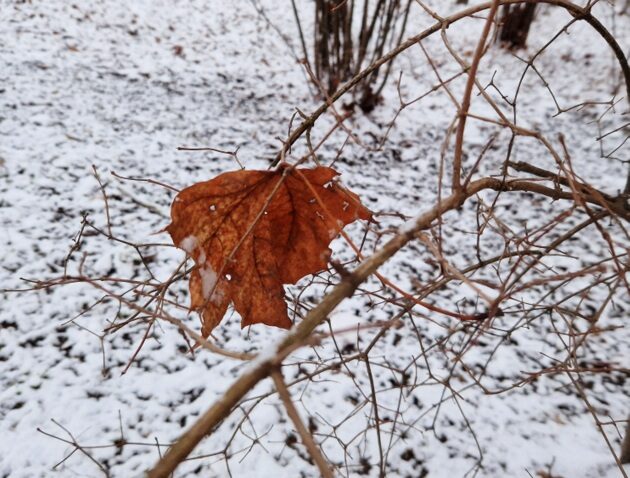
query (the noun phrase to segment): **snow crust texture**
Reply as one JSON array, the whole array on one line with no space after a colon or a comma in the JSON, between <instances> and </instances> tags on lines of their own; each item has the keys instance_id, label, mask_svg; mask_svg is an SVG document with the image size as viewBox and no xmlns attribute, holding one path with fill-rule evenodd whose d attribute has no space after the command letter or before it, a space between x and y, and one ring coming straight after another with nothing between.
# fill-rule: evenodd
<instances>
[{"instance_id":1,"label":"snow crust texture","mask_svg":"<svg viewBox=\"0 0 630 478\"><path fill-rule=\"evenodd\" d=\"M248 169L266 169L285 137L297 108L308 113L318 105L312 85L291 50L301 54L290 8L283 2L260 2L269 20L290 40L291 48L249 1L86 0L81 2L3 2L0 6L0 224L0 289L29 288L33 281L66 276L112 277L155 284L168 279L185 258L163 232L175 191L239 166L230 155L214 151L180 151L179 146L238 151L238 158ZM580 318L569 324L545 316L519 325L518 313L496 318L489 332L475 336L457 321L421 310L402 317L369 352L373 383L362 359L322 369L364 349L381 329L373 325L397 317L404 305L386 301L394 296L373 279L329 317L337 338L295 351L283 371L298 408L328 459L338 465L340 476L379 476L379 442L370 399L373 386L378 394L381 446L387 450L386 477L611 477L621 476L591 414L603 421L625 420L630 409L628 296L618 295L606 308L578 361L586 367L609 365L620 372L580 374L590 410L566 373L523 380L565 358L561 330L584 331L589 322ZM0 477L140 477L250 364L199 350L193 355L176 327L165 322L134 321L119 330L107 329L135 314L92 285L79 283L35 292L0 292ZM347 123L360 142L348 141L347 133L339 127L318 152L318 160L341 171L343 180L379 216L364 245L366 255L379 248L392 232L409 230L413 218L430 207L438 198L441 145L455 112L448 94L440 90L402 111L381 147L381 141L399 106L398 90L410 101L433 87L437 80L418 46L399 57L382 105L368 116L358 115ZM176 477L318 477L270 382L263 382L219 429L176 471ZM518 120L556 140L561 132L581 178L613 195L623 188L626 171L621 161L601 157L600 145L609 152L623 131L598 143L595 138L623 123L624 99L613 112L605 103L560 114L539 76L530 72L524 81ZM536 63L562 106L623 96L619 72L606 45L580 22L571 26ZM445 218L443 253L456 268L477 262L474 234L479 203L491 204L496 195L486 194ZM383 267L381 273L408 290L435 278L441 270L424 245L414 241ZM516 231L532 230L569 205L524 195L498 198L496 206L506 227ZM262 326L240 331L234 312L214 334L220 347L270 357L269 346L285 332ZM492 80L512 97L525 64L517 57L493 46L483 61L479 79L484 86ZM597 262L607 249L607 243L594 228L570 245L580 256L558 254L544 265L561 271ZM572 19L553 7L541 7L524 57L530 57ZM430 297L431 303L470 314L481 311L478 292L459 282ZM287 297L313 307L337 279L332 271L287 289ZM620 7L601 3L593 10L628 53L630 49L630 16L611 14ZM484 22L468 20L447 30L452 43L468 62ZM199 319L188 313L187 279L182 279L165 295L170 312L196 331ZM469 121L464 168L469 171L488 140L494 125ZM535 141L518 140L512 149L513 158L553 169L555 165ZM423 42L445 78L459 71L438 35ZM505 158L508 138L503 131L476 174L496 173ZM131 303L143 305L149 297L129 292L134 282L96 282ZM480 252L485 260L503 250L502 237L489 229ZM434 21L415 4L407 31L414 34ZM582 300L593 317L610 292L603 286ZM324 138L336 120L327 115L312 132L314 145ZM337 239L333 256L341 262L356 258L349 247ZM524 304L539 300L549 289L544 285L521 294ZM217 278L213 270L202 269L203 289L210 295ZM427 2L444 15L458 7L454 2ZM348 227L348 234L360 245L366 224ZM604 428L616 452L621 438L613 425ZM451 83L453 95L461 99L465 77ZM312 2L298 2L307 28ZM294 160L309 152L302 141L287 159ZM108 195L109 224L95 169ZM179 246L192 254L197 240L190 236ZM473 100L477 114L491 114L482 101ZM558 235L585 218L576 214ZM501 395L491 391L520 383ZM73 441L87 448L73 453ZM616 155L628 159L628 146ZM159 183L124 179L149 178ZM488 271L488 284L498 278ZM479 375L482 388L470 378Z\"/></svg>"}]
</instances>

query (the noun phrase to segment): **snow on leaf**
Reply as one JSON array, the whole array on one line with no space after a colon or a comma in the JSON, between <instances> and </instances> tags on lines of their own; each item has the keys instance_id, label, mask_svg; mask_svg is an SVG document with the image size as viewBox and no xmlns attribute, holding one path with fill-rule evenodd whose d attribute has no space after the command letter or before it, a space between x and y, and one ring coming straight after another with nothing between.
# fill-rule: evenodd
<instances>
[{"instance_id":1,"label":"snow on leaf","mask_svg":"<svg viewBox=\"0 0 630 478\"><path fill-rule=\"evenodd\" d=\"M180 192L171 206L172 223L166 228L175 244L188 252L195 261L190 280L191 308L200 311L202 318L202 333L206 338L220 322L231 302L242 317L242 327L257 323L286 328L291 326L284 297L283 284L294 284L303 277L326 269L331 252L329 244L344 226L358 219L369 219L371 215L356 195L332 181L339 173L325 166L311 169L299 169L297 175L291 168L282 168L275 171L240 171L224 173L209 181L198 183ZM318 199L313 202L313 189L317 193Z\"/></svg>"},{"instance_id":2,"label":"snow on leaf","mask_svg":"<svg viewBox=\"0 0 630 478\"><path fill-rule=\"evenodd\" d=\"M197 246L197 241L195 237L191 235L186 237L179 243L178 247L186 251L189 255L193 254L193 253Z\"/></svg>"}]
</instances>

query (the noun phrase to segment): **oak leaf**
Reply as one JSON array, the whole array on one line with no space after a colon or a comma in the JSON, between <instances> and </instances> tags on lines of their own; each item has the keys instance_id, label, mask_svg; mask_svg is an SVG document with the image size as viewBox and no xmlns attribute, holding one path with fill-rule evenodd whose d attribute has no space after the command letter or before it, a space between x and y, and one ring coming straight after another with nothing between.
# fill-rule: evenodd
<instances>
[{"instance_id":1,"label":"oak leaf","mask_svg":"<svg viewBox=\"0 0 630 478\"><path fill-rule=\"evenodd\" d=\"M327 167L296 169L286 167L273 171L240 171L224 173L208 181L198 183L181 191L174 200L171 210L172 223L166 228L176 246L186 251L196 261L190 277L191 309L201 312L203 337L207 337L222 319L231 303L242 318L241 327L257 323L286 328L291 326L284 297L283 284L294 284L304 276L325 270L331 254L329 244L340 232L344 226L358 219L369 219L372 215L360 202L358 196L332 181L338 174L335 170Z\"/></svg>"}]
</instances>

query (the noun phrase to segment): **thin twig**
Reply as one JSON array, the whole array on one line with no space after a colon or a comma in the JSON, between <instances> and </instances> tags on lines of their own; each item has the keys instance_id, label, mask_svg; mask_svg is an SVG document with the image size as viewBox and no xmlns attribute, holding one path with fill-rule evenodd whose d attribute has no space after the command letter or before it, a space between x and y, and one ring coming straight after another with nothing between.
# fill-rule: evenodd
<instances>
[{"instance_id":1,"label":"thin twig","mask_svg":"<svg viewBox=\"0 0 630 478\"><path fill-rule=\"evenodd\" d=\"M318 468L321 477L326 478L332 478L333 474L331 470L331 466L323 456L319 448L315 442L312 436L305 426L298 412L293 403L285 382L279 369L275 369L271 374L273 380L277 390L289 417L293 423L302 441L313 461Z\"/></svg>"}]
</instances>

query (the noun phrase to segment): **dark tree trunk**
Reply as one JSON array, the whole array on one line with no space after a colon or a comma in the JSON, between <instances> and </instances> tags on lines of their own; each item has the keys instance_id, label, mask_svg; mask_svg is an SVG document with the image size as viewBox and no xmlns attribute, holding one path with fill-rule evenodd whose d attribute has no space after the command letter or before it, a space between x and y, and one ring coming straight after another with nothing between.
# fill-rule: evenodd
<instances>
[{"instance_id":1,"label":"dark tree trunk","mask_svg":"<svg viewBox=\"0 0 630 478\"><path fill-rule=\"evenodd\" d=\"M536 4L528 4L517 5L504 5L499 31L498 40L508 48L513 49L523 48L525 46L530 27L533 21L536 8Z\"/></svg>"},{"instance_id":2,"label":"dark tree trunk","mask_svg":"<svg viewBox=\"0 0 630 478\"><path fill-rule=\"evenodd\" d=\"M317 84L329 95L333 94L341 84L360 72L366 66L382 56L385 52L402 41L412 0L383 0L355 2L354 0L315 0L313 50L311 63L295 1L292 0L293 10L297 24L305 61L312 68ZM365 112L371 111L381 100L381 92L390 73L391 61L387 66L374 72L355 88L355 102L351 106L357 105Z\"/></svg>"}]
</instances>

